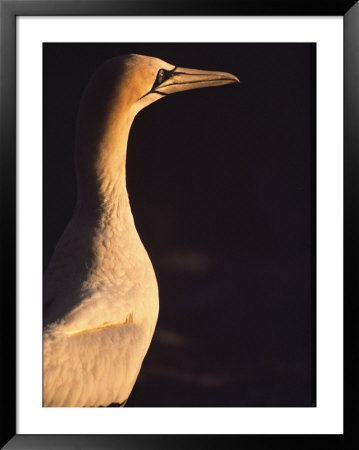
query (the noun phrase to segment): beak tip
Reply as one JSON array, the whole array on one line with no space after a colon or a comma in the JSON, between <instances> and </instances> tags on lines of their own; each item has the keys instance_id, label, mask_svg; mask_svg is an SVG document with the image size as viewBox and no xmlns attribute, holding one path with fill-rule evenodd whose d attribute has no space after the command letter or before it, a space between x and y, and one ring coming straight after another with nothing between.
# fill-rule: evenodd
<instances>
[{"instance_id":1,"label":"beak tip","mask_svg":"<svg viewBox=\"0 0 359 450\"><path fill-rule=\"evenodd\" d=\"M228 75L228 79L231 80L232 83L240 83L240 79L236 76L232 74L226 74Z\"/></svg>"}]
</instances>

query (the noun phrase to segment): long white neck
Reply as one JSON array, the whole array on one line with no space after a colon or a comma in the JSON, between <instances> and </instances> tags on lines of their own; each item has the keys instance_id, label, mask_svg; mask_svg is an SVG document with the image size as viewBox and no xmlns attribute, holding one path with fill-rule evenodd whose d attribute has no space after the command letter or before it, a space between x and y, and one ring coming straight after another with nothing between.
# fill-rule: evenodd
<instances>
[{"instance_id":1,"label":"long white neck","mask_svg":"<svg viewBox=\"0 0 359 450\"><path fill-rule=\"evenodd\" d=\"M54 285L56 289L56 295L62 299L55 309L49 308L45 323L50 323L65 315L74 306L74 301L90 295L97 289L106 286L121 285L128 267L138 264L138 259L143 260L145 251L136 230L131 211L126 186L126 153L128 136L134 115L124 102L112 102L93 109L92 104L94 98L85 96L81 104L78 121L75 159L77 176L78 196L74 214L58 244L48 267L44 285L45 298L51 299L54 295ZM56 280L59 272L67 282L59 286Z\"/></svg>"},{"instance_id":2,"label":"long white neck","mask_svg":"<svg viewBox=\"0 0 359 450\"><path fill-rule=\"evenodd\" d=\"M128 136L135 114L124 97L107 98L105 94L100 103L98 96L92 92L84 96L81 104L78 121L75 160L77 176L78 192L76 211L82 215L96 219L104 218L119 220L123 219L130 211L128 196L126 186L126 156Z\"/></svg>"}]
</instances>

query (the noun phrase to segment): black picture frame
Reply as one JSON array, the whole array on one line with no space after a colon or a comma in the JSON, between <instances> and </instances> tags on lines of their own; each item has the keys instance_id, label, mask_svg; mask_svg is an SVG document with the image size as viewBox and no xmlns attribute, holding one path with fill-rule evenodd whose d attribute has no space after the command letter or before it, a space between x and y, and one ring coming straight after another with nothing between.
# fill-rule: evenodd
<instances>
[{"instance_id":1,"label":"black picture frame","mask_svg":"<svg viewBox=\"0 0 359 450\"><path fill-rule=\"evenodd\" d=\"M358 203L356 196L358 157L357 152L358 144L359 94L358 71L359 5L355 0L315 1L300 0L296 2L256 0L248 1L218 1L214 2L177 0L170 2L162 0L89 0L85 1L67 0L0 0L1 48L1 106L0 114L1 133L0 170L2 219L1 224L2 285L4 294L2 300L2 363L4 379L2 386L2 405L3 415L1 441L2 448L87 448L129 448L143 449L154 448L247 448L315 448L324 444L326 448L354 448L356 439L355 427L358 417L356 402L357 361L355 301L351 302L356 286L356 272L349 262L354 259L357 236L356 214ZM16 435L16 202L16 16L61 16L127 16L131 15L150 16L160 15L219 16L247 16L252 15L275 16L297 15L306 16L344 16L344 180L345 235L344 248L344 283L346 296L344 307L345 329L345 349L344 435L112 435Z\"/></svg>"}]
</instances>

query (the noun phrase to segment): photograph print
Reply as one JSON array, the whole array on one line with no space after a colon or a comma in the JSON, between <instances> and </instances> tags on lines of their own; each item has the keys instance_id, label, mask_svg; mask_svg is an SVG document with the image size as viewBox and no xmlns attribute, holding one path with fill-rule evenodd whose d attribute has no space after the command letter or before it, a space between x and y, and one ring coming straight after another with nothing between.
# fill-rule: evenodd
<instances>
[{"instance_id":1,"label":"photograph print","mask_svg":"<svg viewBox=\"0 0 359 450\"><path fill-rule=\"evenodd\" d=\"M43 407L316 407L315 275L316 45L309 43L43 43Z\"/></svg>"}]
</instances>

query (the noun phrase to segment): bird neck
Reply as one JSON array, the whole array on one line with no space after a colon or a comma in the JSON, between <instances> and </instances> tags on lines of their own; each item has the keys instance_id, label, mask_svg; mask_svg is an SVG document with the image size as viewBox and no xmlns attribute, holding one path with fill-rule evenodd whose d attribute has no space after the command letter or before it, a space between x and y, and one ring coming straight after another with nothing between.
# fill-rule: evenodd
<instances>
[{"instance_id":1,"label":"bird neck","mask_svg":"<svg viewBox=\"0 0 359 450\"><path fill-rule=\"evenodd\" d=\"M113 217L117 220L125 215L130 213L130 209L126 184L126 154L129 131L133 121L134 115L125 102L117 101L116 103L106 102L108 104L93 109L91 105L85 104L81 106L78 120L77 133L76 153L75 160L77 176L78 192L77 209L87 216L102 216Z\"/></svg>"}]
</instances>

